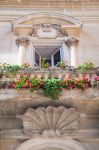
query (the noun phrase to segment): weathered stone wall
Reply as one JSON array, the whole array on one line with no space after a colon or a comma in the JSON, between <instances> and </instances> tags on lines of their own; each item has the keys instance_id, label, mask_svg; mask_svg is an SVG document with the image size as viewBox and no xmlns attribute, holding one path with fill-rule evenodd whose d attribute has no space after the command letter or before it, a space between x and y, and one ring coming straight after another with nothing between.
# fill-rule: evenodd
<instances>
[{"instance_id":1,"label":"weathered stone wall","mask_svg":"<svg viewBox=\"0 0 99 150\"><path fill-rule=\"evenodd\" d=\"M23 134L23 123L21 117L27 110L29 108L33 108L35 109L39 107L56 106L54 107L61 106L65 106L66 108L70 108L72 107L76 109L76 111L80 113L80 121L79 128L76 135L73 138L78 140L86 150L94 150L92 149L98 150L99 144L99 98L99 94L98 90L94 89L87 89L87 90L83 92L79 90L67 91L63 91L62 95L60 96L60 100L52 101L48 98L44 97L41 91L36 91L33 93L29 93L29 91L27 90L20 91L14 90L1 90L0 93L0 144L0 150L4 150L6 149L11 150L15 150L15 148L19 146L22 143L30 138L29 136Z\"/></svg>"}]
</instances>

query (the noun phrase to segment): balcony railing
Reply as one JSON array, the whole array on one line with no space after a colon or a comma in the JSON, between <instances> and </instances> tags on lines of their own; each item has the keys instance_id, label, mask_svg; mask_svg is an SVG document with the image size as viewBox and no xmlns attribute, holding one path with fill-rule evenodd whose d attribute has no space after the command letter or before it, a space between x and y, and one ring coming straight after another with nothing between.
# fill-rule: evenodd
<instances>
[{"instance_id":1,"label":"balcony railing","mask_svg":"<svg viewBox=\"0 0 99 150\"><path fill-rule=\"evenodd\" d=\"M65 91L65 93L69 90L71 91L80 90L84 91L88 89L89 88L94 88L98 90L99 88L99 68L94 68L90 70L81 72L77 69L71 67L65 68L56 67L42 68L21 67L20 67L16 65L17 66L15 66L11 68L11 66L5 68L1 68L0 71L0 89L4 89L7 91L9 90L7 89L12 89L16 90L17 89L23 91L29 90L30 92L39 91L43 91L39 93L43 93L46 96L54 100L59 98L62 93L64 93L63 91ZM0 94L3 94L1 93L5 90L1 90ZM63 94L65 95L67 94Z\"/></svg>"}]
</instances>

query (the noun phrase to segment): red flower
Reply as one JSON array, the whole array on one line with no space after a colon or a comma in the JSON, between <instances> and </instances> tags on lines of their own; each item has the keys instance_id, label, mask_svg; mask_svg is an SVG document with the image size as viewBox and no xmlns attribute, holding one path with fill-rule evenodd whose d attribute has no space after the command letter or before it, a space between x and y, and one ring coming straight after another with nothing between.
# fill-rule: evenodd
<instances>
[{"instance_id":1,"label":"red flower","mask_svg":"<svg viewBox=\"0 0 99 150\"><path fill-rule=\"evenodd\" d=\"M43 88L45 83L46 82L42 81L41 80L39 88Z\"/></svg>"}]
</instances>

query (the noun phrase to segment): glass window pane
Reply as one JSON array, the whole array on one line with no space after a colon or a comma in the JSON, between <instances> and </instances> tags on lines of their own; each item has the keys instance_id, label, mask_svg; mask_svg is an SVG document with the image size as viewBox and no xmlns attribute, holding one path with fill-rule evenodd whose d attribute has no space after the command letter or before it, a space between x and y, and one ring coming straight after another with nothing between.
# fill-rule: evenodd
<instances>
[{"instance_id":1,"label":"glass window pane","mask_svg":"<svg viewBox=\"0 0 99 150\"><path fill-rule=\"evenodd\" d=\"M58 51L54 54L54 66L58 64L61 60L60 55L60 50Z\"/></svg>"},{"instance_id":2,"label":"glass window pane","mask_svg":"<svg viewBox=\"0 0 99 150\"><path fill-rule=\"evenodd\" d=\"M35 61L38 66L40 65L40 58L39 54L35 51Z\"/></svg>"}]
</instances>

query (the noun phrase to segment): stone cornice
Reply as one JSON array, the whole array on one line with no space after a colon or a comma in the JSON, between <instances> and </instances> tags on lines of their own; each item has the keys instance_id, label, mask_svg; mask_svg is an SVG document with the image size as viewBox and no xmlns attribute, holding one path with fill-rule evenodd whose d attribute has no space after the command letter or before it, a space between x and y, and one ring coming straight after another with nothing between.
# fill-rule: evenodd
<instances>
[{"instance_id":1,"label":"stone cornice","mask_svg":"<svg viewBox=\"0 0 99 150\"><path fill-rule=\"evenodd\" d=\"M46 18L46 17L50 17L50 18L55 20L55 19L60 22L62 22L59 24L65 24L63 23L67 24L68 21L68 24L72 25L72 24L80 27L82 24L83 23L79 20L63 13L55 12L53 13L52 11L48 12L50 11L43 11L41 12L35 12L31 14L27 15L25 15L22 17L14 21L13 22L14 25L22 23L21 24L24 22L26 22L33 19L34 20L35 19L39 20L37 19L41 20L41 18L47 19Z\"/></svg>"},{"instance_id":2,"label":"stone cornice","mask_svg":"<svg viewBox=\"0 0 99 150\"><path fill-rule=\"evenodd\" d=\"M91 9L87 10L83 9L85 10L81 9L83 10L79 9L75 10L71 9L70 10L66 9L62 10L50 10L49 12L55 13L58 12L59 14L59 12L63 14L68 15L72 17L75 17L83 22L90 22L88 21L92 22L96 22L95 23L99 22L99 8L97 9ZM38 13L39 12L43 12L47 10L46 9L43 11L41 9L37 10L33 10L23 9L19 10L18 15L17 13L17 9L8 9L4 10L0 10L0 22L4 21L5 22L11 22L26 15L26 14L30 14L34 12Z\"/></svg>"},{"instance_id":3,"label":"stone cornice","mask_svg":"<svg viewBox=\"0 0 99 150\"><path fill-rule=\"evenodd\" d=\"M39 8L47 8L45 7L50 8L67 8L65 7L70 8L80 8L84 7L82 8L91 7L99 6L99 1L97 0L55 0L57 1L49 0L33 0L35 1L31 0L19 0L21 1L13 0L7 0L9 1L3 0L5 1L0 1L0 6L3 7L9 8L13 7L22 8L26 7L31 8L31 7L34 8L32 7ZM42 4L43 1L43 6Z\"/></svg>"}]
</instances>

